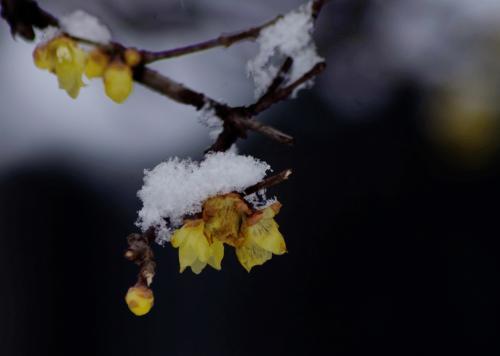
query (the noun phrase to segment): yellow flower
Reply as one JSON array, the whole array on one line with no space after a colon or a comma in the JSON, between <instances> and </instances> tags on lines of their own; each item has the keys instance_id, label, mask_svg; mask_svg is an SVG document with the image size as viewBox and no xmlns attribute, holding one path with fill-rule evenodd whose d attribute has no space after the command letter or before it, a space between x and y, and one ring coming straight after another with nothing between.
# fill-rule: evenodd
<instances>
[{"instance_id":1,"label":"yellow flower","mask_svg":"<svg viewBox=\"0 0 500 356\"><path fill-rule=\"evenodd\" d=\"M34 61L36 66L41 69L46 69L52 71L57 75L60 88L65 90L73 99L78 96L80 89L84 84L82 80L82 75L85 69L86 57L86 53L78 46L76 42L69 38L64 36L59 36L45 44L37 47L34 52Z\"/></svg>"},{"instance_id":2,"label":"yellow flower","mask_svg":"<svg viewBox=\"0 0 500 356\"><path fill-rule=\"evenodd\" d=\"M132 48L127 48L124 53L124 57L126 64L132 67L136 66L140 63L142 59L141 55L136 49Z\"/></svg>"},{"instance_id":3,"label":"yellow flower","mask_svg":"<svg viewBox=\"0 0 500 356\"><path fill-rule=\"evenodd\" d=\"M279 211L281 204L277 202L272 205L247 217L244 217L240 232L243 242L240 246L236 246L236 254L243 267L249 272L254 266L263 264L271 258L273 254L278 255L283 255L286 251L286 245L283 237L278 229L278 225L273 218Z\"/></svg>"},{"instance_id":4,"label":"yellow flower","mask_svg":"<svg viewBox=\"0 0 500 356\"><path fill-rule=\"evenodd\" d=\"M187 221L180 229L176 230L172 237L171 243L174 248L179 248L179 261L181 274L189 265L194 273L199 274L204 268L208 264L219 271L221 268L221 262L223 257L224 251L223 243L217 240L209 241L204 233L204 221L201 219Z\"/></svg>"},{"instance_id":5,"label":"yellow flower","mask_svg":"<svg viewBox=\"0 0 500 356\"><path fill-rule=\"evenodd\" d=\"M118 103L122 103L127 99L131 92L133 88L133 84L132 71L129 66L119 60L115 60L108 66L104 72L104 79L105 91L108 97L114 101Z\"/></svg>"},{"instance_id":6,"label":"yellow flower","mask_svg":"<svg viewBox=\"0 0 500 356\"><path fill-rule=\"evenodd\" d=\"M243 213L249 210L248 208L239 195L234 193L213 197L206 200L203 206L203 219L205 222L205 233L210 239L224 242L232 246L235 246L239 244L240 237L238 233L241 224Z\"/></svg>"},{"instance_id":7,"label":"yellow flower","mask_svg":"<svg viewBox=\"0 0 500 356\"><path fill-rule=\"evenodd\" d=\"M152 290L142 285L137 285L128 289L125 299L127 304L132 313L138 316L141 316L146 314L150 311L153 306L154 302L154 298Z\"/></svg>"},{"instance_id":8,"label":"yellow flower","mask_svg":"<svg viewBox=\"0 0 500 356\"><path fill-rule=\"evenodd\" d=\"M97 77L102 77L107 66L109 62L109 56L101 50L97 48L92 51L89 55L85 70L85 74L89 79Z\"/></svg>"}]
</instances>

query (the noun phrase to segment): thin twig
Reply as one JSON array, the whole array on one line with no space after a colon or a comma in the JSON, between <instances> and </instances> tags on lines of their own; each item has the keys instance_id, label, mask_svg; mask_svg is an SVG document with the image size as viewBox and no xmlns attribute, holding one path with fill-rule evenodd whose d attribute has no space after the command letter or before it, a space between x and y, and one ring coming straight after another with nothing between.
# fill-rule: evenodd
<instances>
[{"instance_id":1,"label":"thin twig","mask_svg":"<svg viewBox=\"0 0 500 356\"><path fill-rule=\"evenodd\" d=\"M307 82L321 73L326 67L326 62L319 62L312 68L307 72L299 78L287 86L283 88L276 90L268 95L264 97L256 103L247 107L248 113L252 115L256 115L267 109L271 106L278 102L288 98L298 87Z\"/></svg>"},{"instance_id":2,"label":"thin twig","mask_svg":"<svg viewBox=\"0 0 500 356\"><path fill-rule=\"evenodd\" d=\"M259 35L262 30L276 23L283 16L279 15L273 19L259 26L230 34L222 35L216 38L187 46L161 51L152 51L142 50L141 52L145 65L159 60L171 58L193 53L217 47L228 47L238 42L245 40L255 40Z\"/></svg>"},{"instance_id":3,"label":"thin twig","mask_svg":"<svg viewBox=\"0 0 500 356\"><path fill-rule=\"evenodd\" d=\"M247 188L243 193L245 196L248 195L258 192L259 190L269 188L273 186L281 183L289 178L292 173L292 169L286 169L275 175L271 176L256 184Z\"/></svg>"}]
</instances>

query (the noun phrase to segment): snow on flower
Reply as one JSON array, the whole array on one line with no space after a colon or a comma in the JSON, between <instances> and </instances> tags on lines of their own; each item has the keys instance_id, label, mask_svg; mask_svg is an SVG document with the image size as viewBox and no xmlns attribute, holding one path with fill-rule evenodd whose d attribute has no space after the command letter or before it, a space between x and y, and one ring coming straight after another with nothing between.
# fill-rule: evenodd
<instances>
[{"instance_id":1,"label":"snow on flower","mask_svg":"<svg viewBox=\"0 0 500 356\"><path fill-rule=\"evenodd\" d=\"M316 52L316 48L312 36L313 29L312 6L312 2L308 2L297 9L289 13L279 20L273 25L262 30L257 40L260 48L256 57L248 62L247 67L248 74L253 78L255 85L255 93L256 97L261 96L265 91L272 81L278 70L279 66L284 58L289 57L293 58L293 65L289 74L288 82L291 82L299 78L313 67L314 65L323 60ZM294 94L300 89L312 85L311 81L297 88Z\"/></svg>"},{"instance_id":2,"label":"snow on flower","mask_svg":"<svg viewBox=\"0 0 500 356\"><path fill-rule=\"evenodd\" d=\"M143 203L143 208L139 211L137 225L144 231L151 227L155 227L157 231L157 242L161 244L170 240L171 228L179 227L183 222L183 218L187 215L192 215L201 212L204 201L213 196L234 192L241 192L248 187L257 183L263 179L271 167L266 163L250 156L238 155L232 152L219 152L207 154L204 160L200 162L189 160L182 160L176 157L160 164L151 170L145 170L144 184L138 194Z\"/></svg>"},{"instance_id":3,"label":"snow on flower","mask_svg":"<svg viewBox=\"0 0 500 356\"><path fill-rule=\"evenodd\" d=\"M65 32L73 36L97 42L103 44L108 44L111 40L111 34L109 29L99 21L99 19L82 10L77 10L63 17L60 20L61 29Z\"/></svg>"}]
</instances>

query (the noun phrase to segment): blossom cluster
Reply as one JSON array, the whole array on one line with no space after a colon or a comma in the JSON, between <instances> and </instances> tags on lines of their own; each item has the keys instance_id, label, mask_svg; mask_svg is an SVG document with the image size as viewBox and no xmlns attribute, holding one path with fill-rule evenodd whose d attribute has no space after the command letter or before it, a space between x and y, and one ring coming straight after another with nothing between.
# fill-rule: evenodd
<instances>
[{"instance_id":1,"label":"blossom cluster","mask_svg":"<svg viewBox=\"0 0 500 356\"><path fill-rule=\"evenodd\" d=\"M208 265L220 271L224 252L224 244L235 248L237 257L242 266L249 272L254 266L261 265L273 257L272 255L283 255L286 251L286 245L283 237L278 229L278 225L273 218L279 211L281 205L278 201L263 209L257 210L252 209L240 195L235 193L230 193L209 198L204 202L201 216L193 219L187 219L182 227L175 231L171 240L172 247L179 249L180 273L188 267L197 275Z\"/></svg>"},{"instance_id":2,"label":"blossom cluster","mask_svg":"<svg viewBox=\"0 0 500 356\"><path fill-rule=\"evenodd\" d=\"M114 54L101 48L96 48L89 52L84 51L71 37L61 34L36 47L33 54L35 64L38 68L50 71L57 76L60 88L65 90L72 98L76 98L79 94L81 88L85 85L82 79L83 74L90 79L99 77L103 79L104 87L107 96L117 103L123 103L133 90L133 68L141 62L141 55L137 50L129 48Z\"/></svg>"}]
</instances>

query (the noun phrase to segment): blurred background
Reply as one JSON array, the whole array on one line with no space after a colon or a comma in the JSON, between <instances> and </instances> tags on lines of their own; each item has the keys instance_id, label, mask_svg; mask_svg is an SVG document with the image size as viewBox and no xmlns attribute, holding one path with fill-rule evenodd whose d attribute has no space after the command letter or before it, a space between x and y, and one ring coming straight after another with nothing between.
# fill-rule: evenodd
<instances>
[{"instance_id":1,"label":"blurred background","mask_svg":"<svg viewBox=\"0 0 500 356\"><path fill-rule=\"evenodd\" d=\"M296 172L290 181L272 189L284 206L277 219L290 251L247 274L227 248L221 273L207 268L201 275L179 274L176 249L156 247L158 270L154 286L156 305L149 315L137 319L128 310L123 299L127 288L134 283L137 269L122 258L128 233L137 231L134 222L141 204L135 194L142 184L143 171L173 156L198 158L210 142L207 129L198 123L196 112L136 85L132 96L120 106L105 97L101 82L94 79L75 101L57 88L56 77L35 68L32 61L33 44L11 39L7 23L0 23L0 277L4 284L0 294L0 347L2 355L279 355L362 355L381 352L400 355L463 352L479 355L499 354L499 254L500 148L500 3L496 0L332 0L318 19L316 36L319 53L327 59L328 67L311 91L302 91L296 100L279 104L261 118L297 138L296 147L284 147L255 134L238 145L241 153L254 155L270 163L276 171L290 166ZM263 22L302 4L299 0L260 0L248 2L193 0L58 0L38 2L57 17L80 8L98 16L112 29L115 40L140 48L164 49L199 41ZM177 80L235 106L253 101L253 83L245 74L245 63L256 54L256 44L246 43L227 49L219 49L158 63L154 67Z\"/></svg>"}]
</instances>

